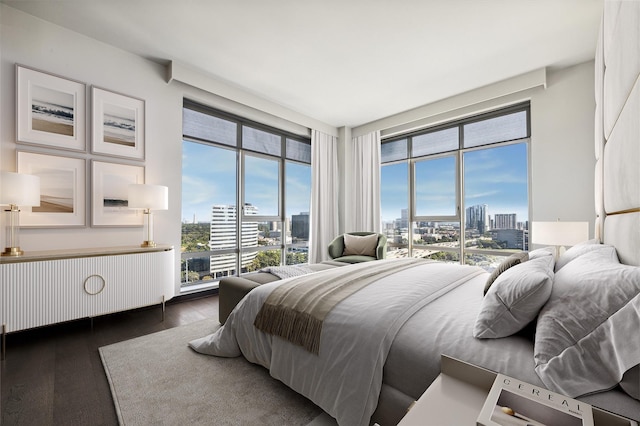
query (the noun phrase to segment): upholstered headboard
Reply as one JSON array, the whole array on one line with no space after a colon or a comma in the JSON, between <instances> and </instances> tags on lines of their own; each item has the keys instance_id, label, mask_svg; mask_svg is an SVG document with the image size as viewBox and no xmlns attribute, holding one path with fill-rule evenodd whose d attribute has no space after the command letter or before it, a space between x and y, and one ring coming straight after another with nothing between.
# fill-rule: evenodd
<instances>
[{"instance_id":1,"label":"upholstered headboard","mask_svg":"<svg viewBox=\"0 0 640 426\"><path fill-rule=\"evenodd\" d=\"M596 175L595 187L596 221L596 236L602 242L615 246L621 263L640 266L640 0L605 0L604 9L595 61L595 90L596 100L595 133Z\"/></svg>"}]
</instances>

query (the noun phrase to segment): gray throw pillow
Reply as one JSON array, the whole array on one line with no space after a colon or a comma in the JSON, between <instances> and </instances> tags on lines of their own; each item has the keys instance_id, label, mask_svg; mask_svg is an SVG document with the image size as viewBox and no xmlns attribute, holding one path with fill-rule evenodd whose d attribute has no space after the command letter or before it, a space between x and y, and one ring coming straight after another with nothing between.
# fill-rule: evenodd
<instances>
[{"instance_id":1,"label":"gray throw pillow","mask_svg":"<svg viewBox=\"0 0 640 426\"><path fill-rule=\"evenodd\" d=\"M634 398L640 400L640 364L626 371L620 383L620 385L625 392Z\"/></svg>"},{"instance_id":2,"label":"gray throw pillow","mask_svg":"<svg viewBox=\"0 0 640 426\"><path fill-rule=\"evenodd\" d=\"M548 389L573 397L610 389L620 382L627 371L640 363L640 340L628 337L637 335L640 325L640 267L619 264L615 248L609 247L585 253L564 266L555 275L552 294L538 316L534 346L535 370Z\"/></svg>"},{"instance_id":3,"label":"gray throw pillow","mask_svg":"<svg viewBox=\"0 0 640 426\"><path fill-rule=\"evenodd\" d=\"M376 257L376 249L378 241L378 234L373 234L362 236L344 234L344 247L343 256L352 255L359 255Z\"/></svg>"},{"instance_id":4,"label":"gray throw pillow","mask_svg":"<svg viewBox=\"0 0 640 426\"><path fill-rule=\"evenodd\" d=\"M509 336L519 331L535 319L538 313L551 294L553 275L553 256L543 256L517 265L510 268L500 275L489 289L482 302L481 308L475 323L473 334L475 338L497 338Z\"/></svg>"},{"instance_id":5,"label":"gray throw pillow","mask_svg":"<svg viewBox=\"0 0 640 426\"><path fill-rule=\"evenodd\" d=\"M514 266L524 262L528 260L528 252L520 252L509 256L499 264L496 268L491 274L485 283L484 292L485 295L498 276L510 268Z\"/></svg>"}]
</instances>

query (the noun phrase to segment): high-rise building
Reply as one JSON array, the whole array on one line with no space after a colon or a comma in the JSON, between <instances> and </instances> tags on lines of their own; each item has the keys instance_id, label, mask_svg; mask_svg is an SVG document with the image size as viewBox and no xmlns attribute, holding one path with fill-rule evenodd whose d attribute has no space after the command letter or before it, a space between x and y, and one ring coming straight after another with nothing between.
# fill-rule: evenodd
<instances>
[{"instance_id":1,"label":"high-rise building","mask_svg":"<svg viewBox=\"0 0 640 426\"><path fill-rule=\"evenodd\" d=\"M291 224L291 237L306 240L310 239L309 238L309 212L302 212L297 215L292 215Z\"/></svg>"},{"instance_id":2,"label":"high-rise building","mask_svg":"<svg viewBox=\"0 0 640 426\"><path fill-rule=\"evenodd\" d=\"M236 222L237 214L235 205L214 205L212 208L212 217L210 227L210 247L212 251L224 249L236 249ZM211 273L217 276L218 274L226 276L235 274L236 265L236 255L231 253L229 254L212 255L210 258L210 265ZM241 240L241 244L242 248L257 247L258 243L258 222L245 222L242 223ZM256 252L251 253L242 253L241 268L250 264L256 256ZM246 216L259 214L257 207L247 203L244 207L244 215Z\"/></svg>"},{"instance_id":3,"label":"high-rise building","mask_svg":"<svg viewBox=\"0 0 640 426\"><path fill-rule=\"evenodd\" d=\"M466 208L466 218L465 225L467 229L476 229L481 234L483 234L490 229L490 225L488 211L488 207L486 203L482 205L476 205Z\"/></svg>"},{"instance_id":4,"label":"high-rise building","mask_svg":"<svg viewBox=\"0 0 640 426\"><path fill-rule=\"evenodd\" d=\"M508 249L513 249L528 250L528 230L521 230L513 228L509 229L495 229L491 231L492 237L493 240L501 244L503 244L503 248Z\"/></svg>"},{"instance_id":5,"label":"high-rise building","mask_svg":"<svg viewBox=\"0 0 640 426\"><path fill-rule=\"evenodd\" d=\"M409 222L408 209L401 209L401 217L395 220L395 224L396 228L403 229L408 229L409 227Z\"/></svg>"},{"instance_id":6,"label":"high-rise building","mask_svg":"<svg viewBox=\"0 0 640 426\"><path fill-rule=\"evenodd\" d=\"M494 219L494 229L517 229L517 222L516 213L510 214L495 214Z\"/></svg>"}]
</instances>

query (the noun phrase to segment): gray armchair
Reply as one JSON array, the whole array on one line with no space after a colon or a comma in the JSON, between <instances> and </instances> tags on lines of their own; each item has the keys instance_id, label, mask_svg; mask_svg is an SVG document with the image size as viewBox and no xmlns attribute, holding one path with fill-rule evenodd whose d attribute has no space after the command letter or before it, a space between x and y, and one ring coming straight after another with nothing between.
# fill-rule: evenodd
<instances>
[{"instance_id":1,"label":"gray armchair","mask_svg":"<svg viewBox=\"0 0 640 426\"><path fill-rule=\"evenodd\" d=\"M348 235L357 236L366 236L374 234L378 235L377 244L370 254L350 254L349 252L345 253L345 249L344 234L337 237L328 245L328 254L333 260L348 263L355 263L378 260L386 258L387 244L387 239L384 234L371 232L349 232Z\"/></svg>"}]
</instances>

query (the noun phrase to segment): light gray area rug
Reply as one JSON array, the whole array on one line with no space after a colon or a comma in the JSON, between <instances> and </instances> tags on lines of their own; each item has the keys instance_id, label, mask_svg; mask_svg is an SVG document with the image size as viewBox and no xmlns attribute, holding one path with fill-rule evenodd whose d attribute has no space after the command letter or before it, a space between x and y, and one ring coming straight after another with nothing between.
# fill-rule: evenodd
<instances>
[{"instance_id":1,"label":"light gray area rug","mask_svg":"<svg viewBox=\"0 0 640 426\"><path fill-rule=\"evenodd\" d=\"M269 375L265 368L250 363L243 358L220 358L198 354L188 347L187 343L195 338L204 336L221 327L216 320L210 319L99 348L99 350L109 383L120 424L129 426L138 425L306 425L310 422L314 425L335 424L333 419L312 403Z\"/></svg>"}]
</instances>

